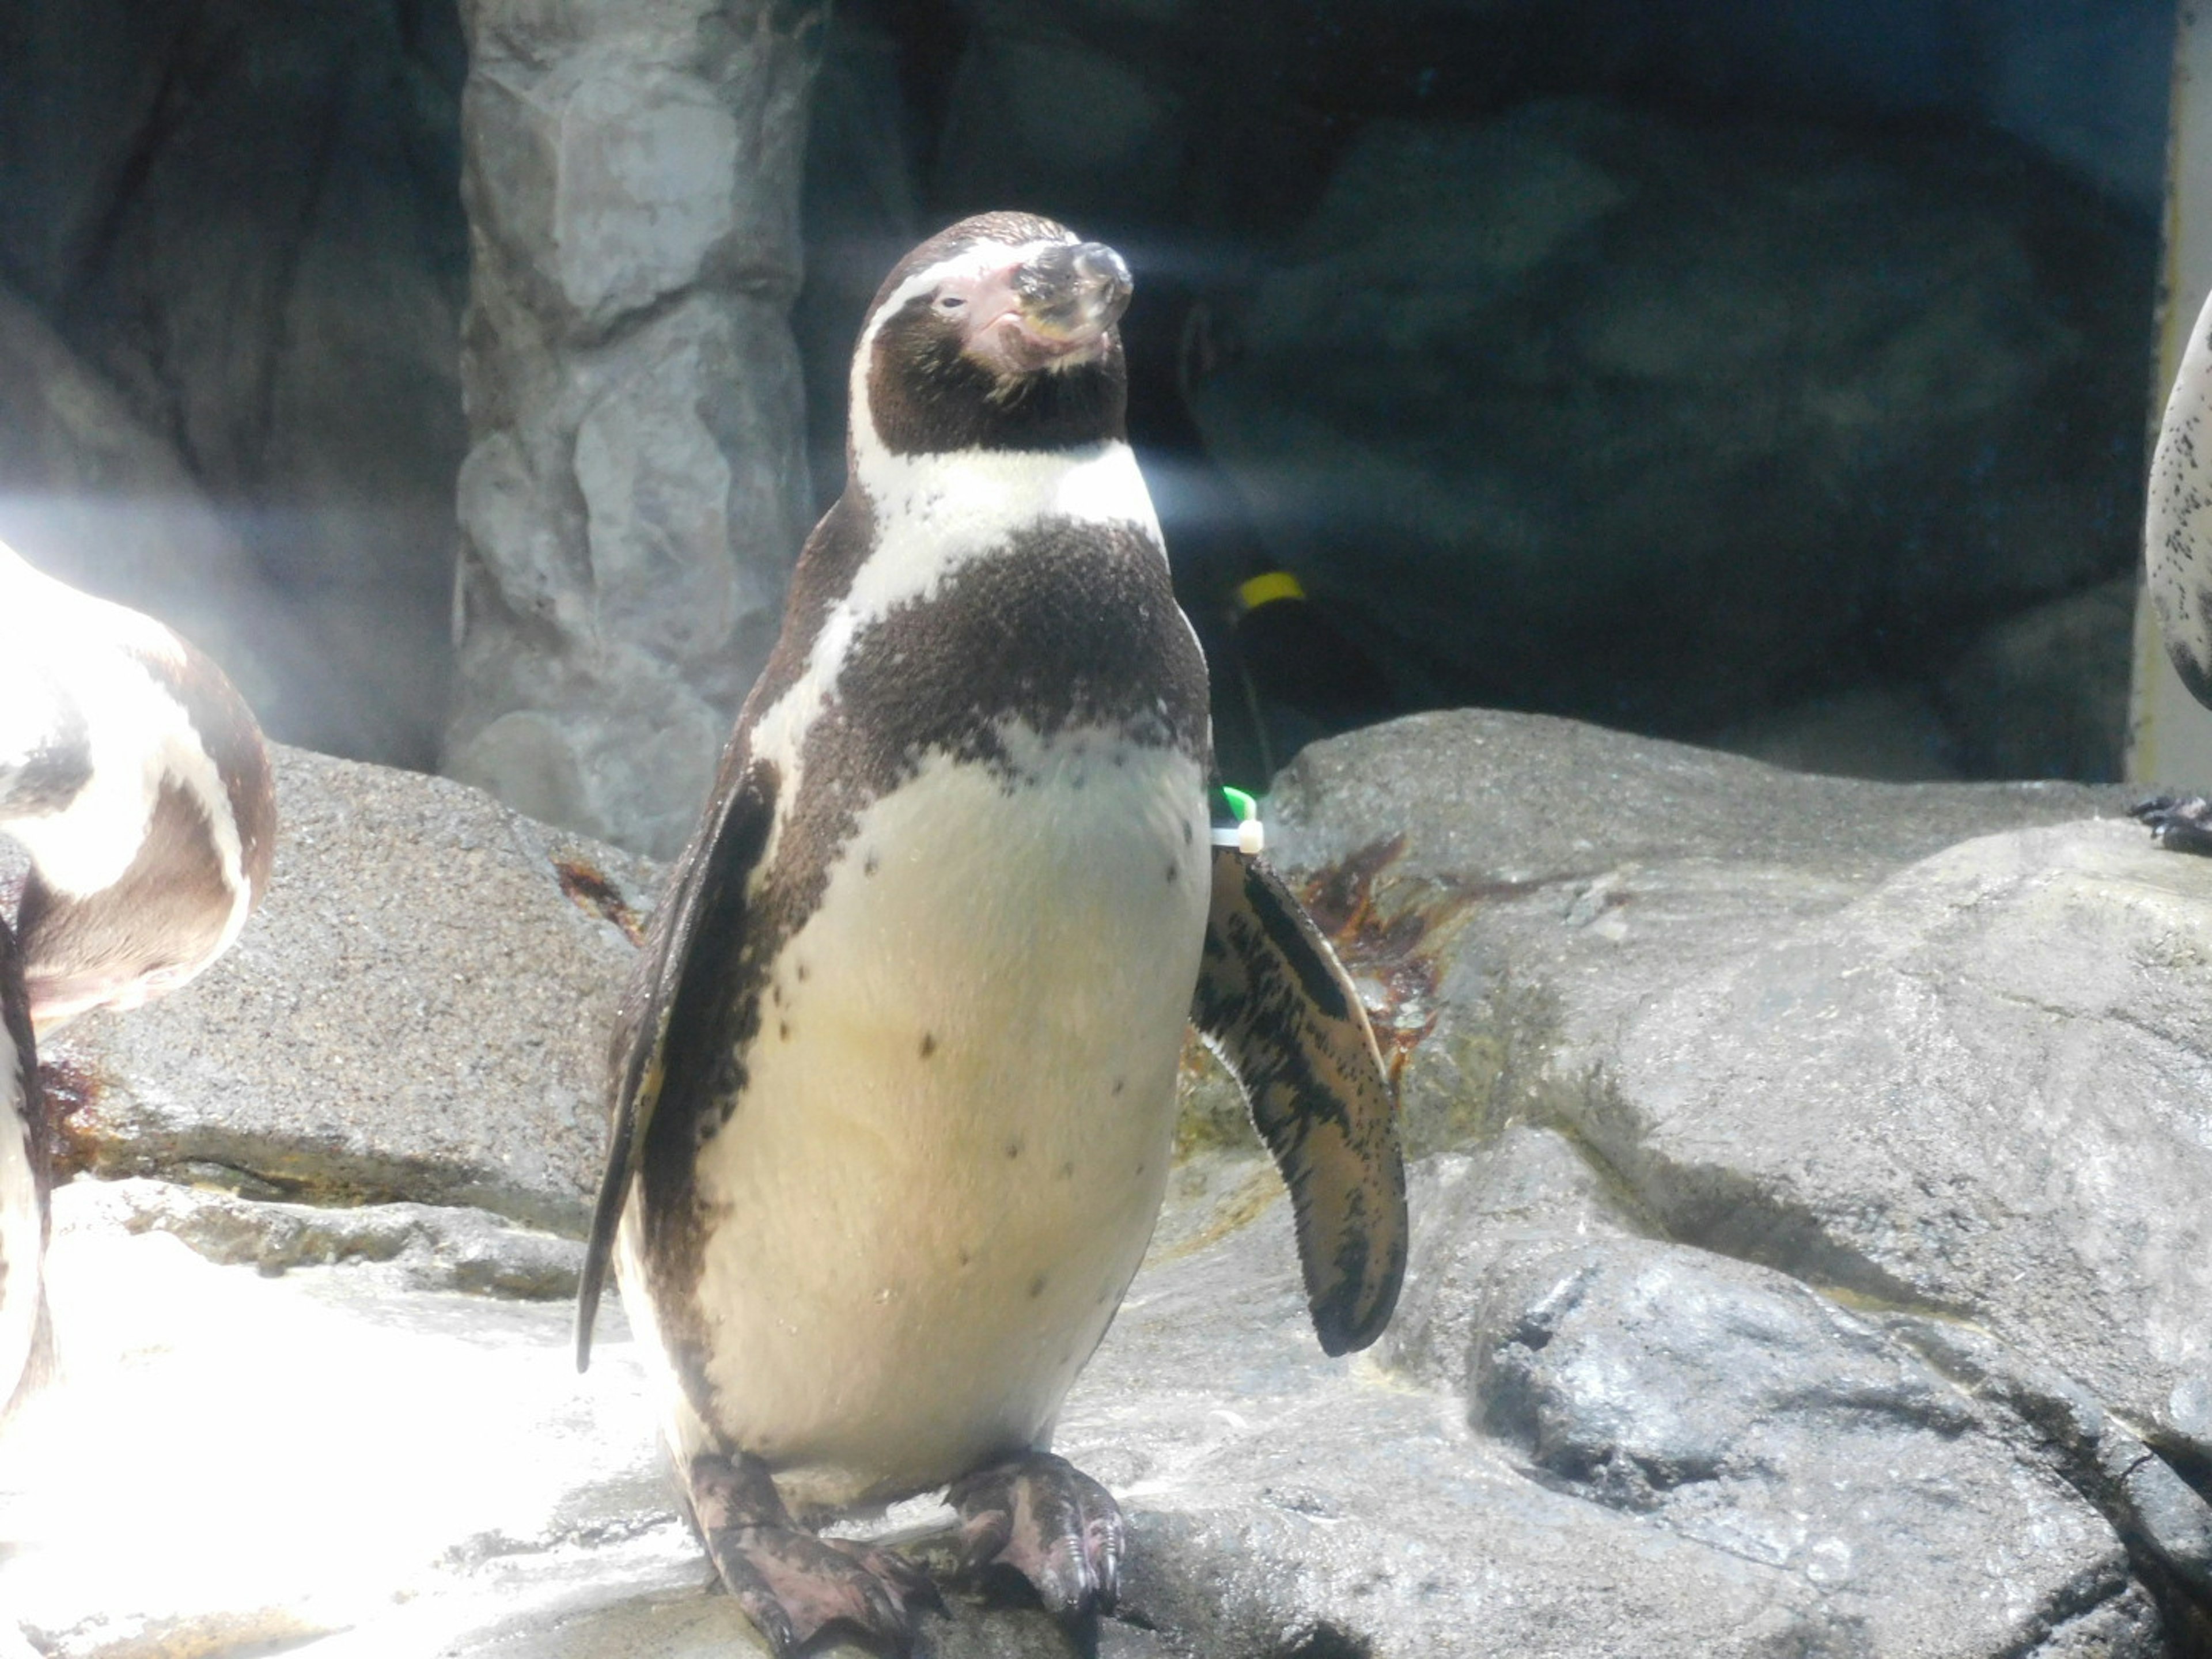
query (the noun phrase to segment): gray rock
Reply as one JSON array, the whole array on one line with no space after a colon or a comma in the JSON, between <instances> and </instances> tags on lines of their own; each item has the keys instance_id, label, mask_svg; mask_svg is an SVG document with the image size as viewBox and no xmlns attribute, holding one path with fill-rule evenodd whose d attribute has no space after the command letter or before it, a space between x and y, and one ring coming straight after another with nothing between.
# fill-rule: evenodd
<instances>
[{"instance_id":1,"label":"gray rock","mask_svg":"<svg viewBox=\"0 0 2212 1659\"><path fill-rule=\"evenodd\" d=\"M1735 756L1638 738L1559 719L1466 711L1420 715L1310 747L1278 778L1267 810L1274 856L1305 880L1308 896L1367 986L1382 1034L1403 1057L1407 1133L1416 1150L1438 1150L1516 1116L1553 1115L1581 1084L1556 1058L1571 1047L1603 1054L1655 990L1760 945L1792 921L1829 915L1914 860L1997 825L2052 823L2125 808L2133 793L2069 784L1886 784L1790 773Z\"/></svg>"},{"instance_id":2,"label":"gray rock","mask_svg":"<svg viewBox=\"0 0 2212 1659\"><path fill-rule=\"evenodd\" d=\"M1788 930L1736 961L1660 988L1569 1116L1678 1238L1777 1266L1887 1305L1971 1321L2081 1383L2158 1447L2203 1466L2212 1450L2212 1224L2201 1200L2212 1179L2212 865L2156 851L2132 824L2085 824L1990 836L1927 859L1836 915Z\"/></svg>"},{"instance_id":3,"label":"gray rock","mask_svg":"<svg viewBox=\"0 0 2212 1659\"><path fill-rule=\"evenodd\" d=\"M1833 1629L1860 1632L1870 1651L1981 1652L2025 1650L2081 1611L2128 1591L2128 1558L2113 1530L2055 1474L2023 1472L2011 1447L1938 1372L1875 1328L1787 1277L1676 1245L1638 1240L1557 1242L1506 1254L1488 1276L1468 1376L1471 1408L1484 1428L1515 1449L1536 1474L1593 1502L1650 1516L1670 1530L1802 1577L1820 1594ZM1960 1596L1968 1582L2002 1587L1995 1596ZM2133 1650L2154 1652L2148 1629Z\"/></svg>"},{"instance_id":4,"label":"gray rock","mask_svg":"<svg viewBox=\"0 0 2212 1659\"><path fill-rule=\"evenodd\" d=\"M515 1225L485 1211L398 1202L343 1207L261 1201L157 1180L123 1178L88 1183L82 1203L100 1206L105 1219L132 1234L157 1231L179 1237L207 1260L221 1264L247 1263L268 1277L297 1267L358 1262L386 1264L403 1289L475 1293L537 1300L565 1299L576 1292L584 1251L579 1242Z\"/></svg>"},{"instance_id":5,"label":"gray rock","mask_svg":"<svg viewBox=\"0 0 2212 1659\"><path fill-rule=\"evenodd\" d=\"M603 1155L602 1066L605 1032L634 949L630 935L655 889L651 872L621 854L525 820L463 785L282 750L276 753L280 840L270 893L231 952L185 991L127 1016L94 1015L46 1047L63 1079L64 1158L100 1174L158 1174L231 1186L247 1196L359 1203L410 1201L478 1206L528 1224L580 1236Z\"/></svg>"},{"instance_id":6,"label":"gray rock","mask_svg":"<svg viewBox=\"0 0 2212 1659\"><path fill-rule=\"evenodd\" d=\"M507 0L478 0L465 9L472 55L465 106L465 180L477 254L464 360L472 440L459 479L459 702L447 736L445 768L541 817L663 856L682 846L744 691L765 659L780 619L783 580L811 515L802 439L800 375L787 317L799 282L799 186L808 93L827 9L657 0L557 14Z\"/></svg>"}]
</instances>

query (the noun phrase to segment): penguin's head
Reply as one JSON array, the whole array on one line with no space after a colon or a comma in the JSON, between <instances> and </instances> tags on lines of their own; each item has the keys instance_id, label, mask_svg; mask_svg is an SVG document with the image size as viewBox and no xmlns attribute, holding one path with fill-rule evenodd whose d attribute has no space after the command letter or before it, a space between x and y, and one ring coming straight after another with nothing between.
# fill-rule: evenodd
<instances>
[{"instance_id":1,"label":"penguin's head","mask_svg":"<svg viewBox=\"0 0 2212 1659\"><path fill-rule=\"evenodd\" d=\"M1116 325L1133 292L1128 268L1115 251L1036 216L1000 212L963 220L913 249L887 276L864 323L852 370L852 443L856 474L874 453L912 457L976 449L1037 451L1073 447L1123 435L1127 379Z\"/></svg>"}]
</instances>

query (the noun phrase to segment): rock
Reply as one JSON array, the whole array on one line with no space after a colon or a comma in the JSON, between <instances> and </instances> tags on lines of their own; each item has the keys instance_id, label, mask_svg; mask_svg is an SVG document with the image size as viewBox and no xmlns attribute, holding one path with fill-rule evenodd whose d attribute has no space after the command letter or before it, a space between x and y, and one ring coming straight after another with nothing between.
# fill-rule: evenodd
<instances>
[{"instance_id":1,"label":"rock","mask_svg":"<svg viewBox=\"0 0 2212 1659\"><path fill-rule=\"evenodd\" d=\"M286 613L307 639L272 665L280 688L264 715L280 737L343 752L425 767L434 759L448 672L453 473L462 452L456 344L467 248L455 194L459 42L450 9L322 1L272 9L242 0L123 5L82 8L29 8L9 40L7 189L0 191L15 277L75 350L118 387L140 422L167 441L258 568L251 601L232 624L252 640L260 615ZM43 118L68 138L31 130Z\"/></svg>"},{"instance_id":2,"label":"rock","mask_svg":"<svg viewBox=\"0 0 2212 1659\"><path fill-rule=\"evenodd\" d=\"M799 282L799 188L806 102L827 8L654 0L556 15L517 0L481 0L467 8L471 70L465 104L465 179L477 258L463 361L472 434L459 481L459 702L448 732L445 769L542 817L663 857L679 849L706 792L738 705L774 642L786 573L810 521L798 364L787 318Z\"/></svg>"},{"instance_id":3,"label":"rock","mask_svg":"<svg viewBox=\"0 0 2212 1659\"><path fill-rule=\"evenodd\" d=\"M1559 719L1467 711L1420 715L1310 747L1277 779L1267 811L1271 848L1285 869L1306 876L1308 896L1369 990L1385 1043L1404 1054L1405 1127L1415 1150L1441 1150L1499 1122L1552 1110L1556 1093L1576 1087L1553 1061L1570 1047L1604 1053L1656 988L1755 948L1795 921L1828 915L1913 861L1997 824L2049 823L2125 809L2134 793L2067 784L1882 784L1784 772L1738 757L1633 738Z\"/></svg>"},{"instance_id":4,"label":"rock","mask_svg":"<svg viewBox=\"0 0 2212 1659\"><path fill-rule=\"evenodd\" d=\"M1206 374L1190 392L1207 447L1237 480L1268 547L1376 651L1408 701L1534 706L1666 734L1706 731L1761 708L1854 682L1922 642L2127 568L2140 510L2142 385L2131 351L2152 269L2143 231L1995 141L1851 137L1798 121L1704 125L1585 100L1534 101L1489 121L1375 120L1346 148L1319 205L1245 303L1217 306ZM2123 434L2087 453L2066 430Z\"/></svg>"},{"instance_id":5,"label":"rock","mask_svg":"<svg viewBox=\"0 0 2212 1659\"><path fill-rule=\"evenodd\" d=\"M125 1016L95 1015L45 1047L61 1083L65 1162L101 1174L161 1175L228 1186L250 1196L356 1203L415 1202L477 1206L529 1224L580 1237L603 1158L603 1044L655 881L648 871L617 852L526 821L467 787L280 749L276 755L281 834L270 893L230 954L182 994Z\"/></svg>"},{"instance_id":6,"label":"rock","mask_svg":"<svg viewBox=\"0 0 2212 1659\"><path fill-rule=\"evenodd\" d=\"M2133 824L2107 823L2012 832L1972 840L1921 862L1833 915L1788 930L1740 958L1659 992L1570 1117L1674 1237L1772 1265L1879 1305L1971 1322L2076 1381L2163 1453L2196 1468L2212 1461L2212 1221L2196 1196L2212 1188L2212 865L2157 852Z\"/></svg>"},{"instance_id":7,"label":"rock","mask_svg":"<svg viewBox=\"0 0 2212 1659\"><path fill-rule=\"evenodd\" d=\"M345 1207L257 1201L157 1180L124 1178L88 1183L79 1203L129 1234L158 1231L179 1237L210 1262L250 1264L266 1277L299 1267L357 1262L389 1263L401 1288L412 1291L449 1291L538 1300L566 1299L576 1293L584 1252L578 1242L516 1225L484 1211L396 1202Z\"/></svg>"},{"instance_id":8,"label":"rock","mask_svg":"<svg viewBox=\"0 0 2212 1659\"><path fill-rule=\"evenodd\" d=\"M1816 1589L1833 1627L1858 1630L1877 1652L2000 1652L2034 1644L2080 1612L2127 1594L2127 1556L2112 1528L2054 1473L2023 1471L2005 1435L1931 1365L1789 1277L1661 1242L1555 1240L1508 1254L1491 1268L1467 1380L1471 1413L1541 1476L1592 1502L1650 1516L1668 1529L1796 1574ZM2131 1596L2137 1645L2154 1638L2155 1612L2139 1588ZM1964 1582L2002 1586L1996 1596L1961 1597Z\"/></svg>"}]
</instances>

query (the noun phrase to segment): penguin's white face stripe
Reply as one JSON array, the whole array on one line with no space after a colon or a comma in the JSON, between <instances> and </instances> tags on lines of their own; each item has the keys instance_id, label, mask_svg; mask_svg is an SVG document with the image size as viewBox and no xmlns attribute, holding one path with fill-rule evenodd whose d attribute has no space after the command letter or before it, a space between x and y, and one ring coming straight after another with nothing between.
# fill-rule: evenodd
<instances>
[{"instance_id":1,"label":"penguin's white face stripe","mask_svg":"<svg viewBox=\"0 0 2212 1659\"><path fill-rule=\"evenodd\" d=\"M32 1166L20 1068L21 1058L3 1023L0 1024L0 1406L3 1406L15 1389L27 1364L36 1330L39 1299L37 1290L43 1231L38 1193Z\"/></svg>"},{"instance_id":2,"label":"penguin's white face stripe","mask_svg":"<svg viewBox=\"0 0 2212 1659\"><path fill-rule=\"evenodd\" d=\"M848 374L849 421L854 478L878 500L878 483L893 483L884 475L883 464L896 459L882 443L869 402L867 381L878 337L885 322L915 297L931 292L946 281L976 279L995 270L1023 263L1055 245L1071 244L1078 240L1071 232L1060 239L1032 240L1017 244L984 242L913 275L886 295L866 320Z\"/></svg>"},{"instance_id":3,"label":"penguin's white face stripe","mask_svg":"<svg viewBox=\"0 0 2212 1659\"><path fill-rule=\"evenodd\" d=\"M1018 532L1045 521L1135 526L1166 563L1159 526L1133 451L1117 439L1066 452L967 451L885 459L886 495L872 495L877 543L813 640L799 679L763 714L752 733L752 753L775 764L786 787L781 787L764 862L771 860L797 794L806 732L836 692L837 678L855 635L902 605L929 600L945 580L968 564L1001 550Z\"/></svg>"}]
</instances>

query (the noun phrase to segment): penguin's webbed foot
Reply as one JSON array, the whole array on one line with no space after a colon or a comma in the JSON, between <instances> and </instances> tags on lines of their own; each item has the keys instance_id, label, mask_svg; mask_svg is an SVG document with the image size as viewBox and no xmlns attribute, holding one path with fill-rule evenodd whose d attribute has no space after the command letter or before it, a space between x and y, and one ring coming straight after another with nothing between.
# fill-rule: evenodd
<instances>
[{"instance_id":1,"label":"penguin's webbed foot","mask_svg":"<svg viewBox=\"0 0 2212 1659\"><path fill-rule=\"evenodd\" d=\"M780 1656L799 1655L831 1626L842 1626L884 1653L900 1656L908 1652L913 1634L909 1602L939 1605L936 1590L925 1574L892 1553L850 1540L823 1539L799 1526L789 1516L764 1467L750 1456L694 1458L688 1474L694 1511L719 1575L726 1589Z\"/></svg>"},{"instance_id":2,"label":"penguin's webbed foot","mask_svg":"<svg viewBox=\"0 0 2212 1659\"><path fill-rule=\"evenodd\" d=\"M1117 1503L1103 1486L1056 1455L1033 1452L975 1472L954 1483L947 1497L961 1516L963 1564L968 1571L979 1574L996 1566L1012 1570L1033 1585L1047 1609L1063 1622L1113 1611L1117 1598L1119 1566L1124 1551L1125 1525Z\"/></svg>"},{"instance_id":3,"label":"penguin's webbed foot","mask_svg":"<svg viewBox=\"0 0 2212 1659\"><path fill-rule=\"evenodd\" d=\"M2212 800L2203 797L2183 797L2160 795L2141 801L2130 809L2130 815L2149 828L2157 844L2164 849L2203 855L2212 855Z\"/></svg>"}]
</instances>

